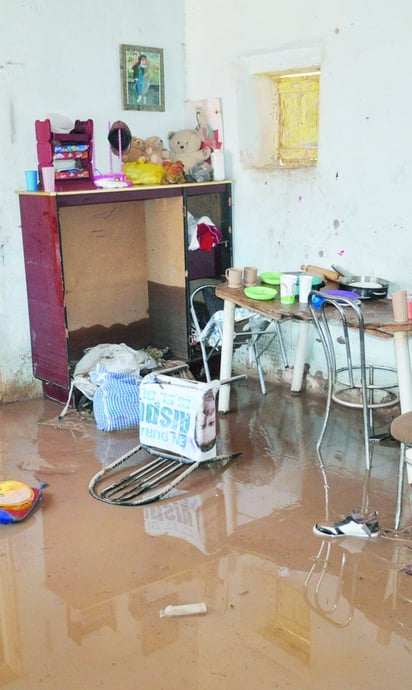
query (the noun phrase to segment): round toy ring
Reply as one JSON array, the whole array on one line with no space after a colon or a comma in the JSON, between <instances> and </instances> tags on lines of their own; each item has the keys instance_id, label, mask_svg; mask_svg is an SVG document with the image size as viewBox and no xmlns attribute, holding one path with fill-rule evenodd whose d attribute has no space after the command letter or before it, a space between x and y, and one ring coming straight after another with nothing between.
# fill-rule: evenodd
<instances>
[{"instance_id":1,"label":"round toy ring","mask_svg":"<svg viewBox=\"0 0 412 690\"><path fill-rule=\"evenodd\" d=\"M20 509L33 501L34 496L34 492L32 488L26 484L22 482L14 480L6 480L4 481L0 481L0 507L6 507L16 509Z\"/></svg>"}]
</instances>

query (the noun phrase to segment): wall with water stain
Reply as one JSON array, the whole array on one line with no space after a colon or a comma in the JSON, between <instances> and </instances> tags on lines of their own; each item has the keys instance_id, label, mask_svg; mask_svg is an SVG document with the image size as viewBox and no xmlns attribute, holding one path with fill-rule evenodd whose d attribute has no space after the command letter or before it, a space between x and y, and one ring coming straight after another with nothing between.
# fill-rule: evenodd
<instances>
[{"instance_id":1,"label":"wall with water stain","mask_svg":"<svg viewBox=\"0 0 412 690\"><path fill-rule=\"evenodd\" d=\"M105 5L97 0L90 0L77 6L75 11L68 11L67 3L44 0L0 0L0 110L2 114L0 130L0 297L0 403L40 395L42 390L32 375L30 336L17 190L24 189L24 170L38 167L34 126L35 119L44 119L48 113L59 113L74 120L92 118L94 122L95 162L98 171L109 172L111 164L107 139L108 123L120 119L126 122L135 136L146 138L153 135L161 136L166 142L169 130L184 127L184 0L176 0L172 3L157 0L147 3L124 0L119 6ZM163 48L165 61L165 112L123 110L120 68L120 48L122 44ZM118 159L113 157L113 170L118 171ZM80 257L82 250L80 237L77 250Z\"/></svg>"},{"instance_id":2,"label":"wall with water stain","mask_svg":"<svg viewBox=\"0 0 412 690\"><path fill-rule=\"evenodd\" d=\"M206 4L189 0L154 0L149 4L123 0L121 10L90 0L71 14L62 2L17 0L0 0L0 104L3 115L0 136L0 396L1 402L39 393L32 379L26 292L16 189L24 187L24 169L36 166L34 120L54 111L82 119L92 117L95 123L96 163L100 170L108 170L107 123L119 118L126 121L136 136L160 135L166 140L168 131L184 126L184 100L218 96L222 102L226 174L234 179L233 215L235 264L258 266L260 270L295 270L302 264L338 265L353 273L384 277L393 286L412 290L410 212L411 167L409 97L407 88L412 51L409 33L412 17L412 7L407 0L399 0L395 9L381 0L346 0L345 4L321 0L260 1L257 6L245 0L210 1ZM253 74L311 66L320 66L320 115L317 165L298 169L277 169L253 164L261 142L270 145L262 103L266 95L248 89ZM124 43L164 48L166 112L122 111L119 48ZM389 359L393 356L391 346L386 344Z\"/></svg>"},{"instance_id":3,"label":"wall with water stain","mask_svg":"<svg viewBox=\"0 0 412 690\"><path fill-rule=\"evenodd\" d=\"M212 0L208 4L208 14L218 18L213 27L214 48L207 60L199 46L197 28L202 12L200 3L186 2L187 77L186 98L199 97L200 83L202 92L222 97L226 173L234 179L233 206L233 237L235 266L256 265L262 271L299 270L302 263L330 267L335 264L353 274L375 276L388 280L391 288L412 289L410 259L412 248L410 197L412 174L410 140L410 95L404 85L409 84L412 53L409 30L412 18L412 7L407 0L400 0L395 8L380 0L350 0L340 3L323 0L292 0L288 3L264 0L256 4L243 0L222 3ZM320 67L318 164L294 169L270 166L273 131L270 88L255 75L313 67ZM385 356L393 363L393 345L385 342Z\"/></svg>"},{"instance_id":4,"label":"wall with water stain","mask_svg":"<svg viewBox=\"0 0 412 690\"><path fill-rule=\"evenodd\" d=\"M388 3L371 1L336 3L320 0L292 0L288 3L260 0L258 8L245 0L223 4L213 0L208 5L209 12L220 19L214 27L214 52L207 61L199 47L195 29L202 13L197 3L186 3L187 67L186 98L198 96L200 83L203 92L223 97L224 141L227 173L234 179L234 252L236 265L256 264L261 271L300 269L301 264L338 265L355 274L367 274L385 278L404 289L412 289L410 262L412 243L409 194L412 175L410 147L404 145L410 138L409 96L406 90L412 53L408 27L412 18L412 6L405 0L400 0L395 13ZM318 165L291 170L259 165L259 147L266 125L260 105L267 95L247 89L256 74L299 69L320 66L320 99Z\"/></svg>"}]
</instances>

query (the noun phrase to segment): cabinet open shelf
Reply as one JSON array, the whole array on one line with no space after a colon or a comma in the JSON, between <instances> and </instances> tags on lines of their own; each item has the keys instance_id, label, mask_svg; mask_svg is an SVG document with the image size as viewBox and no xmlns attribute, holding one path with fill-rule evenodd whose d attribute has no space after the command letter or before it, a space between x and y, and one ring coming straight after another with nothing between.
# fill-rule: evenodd
<instances>
[{"instance_id":1,"label":"cabinet open shelf","mask_svg":"<svg viewBox=\"0 0 412 690\"><path fill-rule=\"evenodd\" d=\"M231 182L217 182L104 190L66 191L53 194L23 192L19 193L28 298L34 376L42 381L45 396L64 402L68 393L72 370L87 348L103 343L125 343L136 350L150 345L163 349L169 347L171 356L189 363L200 356L191 343L189 297L193 284L222 276L232 260ZM222 241L210 251L188 251L188 213L197 218L207 215L222 232Z\"/></svg>"}]
</instances>

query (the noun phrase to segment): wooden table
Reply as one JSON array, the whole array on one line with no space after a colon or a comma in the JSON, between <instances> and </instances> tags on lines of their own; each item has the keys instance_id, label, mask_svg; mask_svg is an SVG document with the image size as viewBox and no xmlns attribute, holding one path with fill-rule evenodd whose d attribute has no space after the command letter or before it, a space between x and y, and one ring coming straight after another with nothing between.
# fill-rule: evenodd
<instances>
[{"instance_id":1,"label":"wooden table","mask_svg":"<svg viewBox=\"0 0 412 690\"><path fill-rule=\"evenodd\" d=\"M300 393L302 389L302 383L309 329L311 324L311 315L307 304L300 304L297 300L291 306L280 302L279 293L273 300L263 301L250 299L245 296L242 288L229 288L226 282L216 287L216 295L224 301L224 316L220 376L221 380L230 379L232 366L234 323L235 306L245 307L273 320L292 319L297 321L300 325L291 389L292 393ZM385 338L391 338L397 332L405 332L412 331L412 321L401 323L395 322L391 300L386 299L362 300L362 308L366 333ZM228 412L230 400L230 384L221 388L219 395L218 410L222 413ZM325 289L337 289L337 284L331 282L326 284Z\"/></svg>"}]
</instances>

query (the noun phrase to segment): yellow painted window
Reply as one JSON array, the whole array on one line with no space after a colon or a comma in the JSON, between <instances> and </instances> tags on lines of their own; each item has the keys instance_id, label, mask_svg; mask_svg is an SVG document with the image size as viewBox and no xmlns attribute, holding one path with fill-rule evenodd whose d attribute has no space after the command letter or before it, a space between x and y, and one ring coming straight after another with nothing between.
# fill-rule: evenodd
<instances>
[{"instance_id":1,"label":"yellow painted window","mask_svg":"<svg viewBox=\"0 0 412 690\"><path fill-rule=\"evenodd\" d=\"M319 94L320 72L317 68L298 72L264 75L271 78L273 85L274 140L274 157L277 165L287 167L298 167L315 165L318 157L319 105Z\"/></svg>"}]
</instances>

